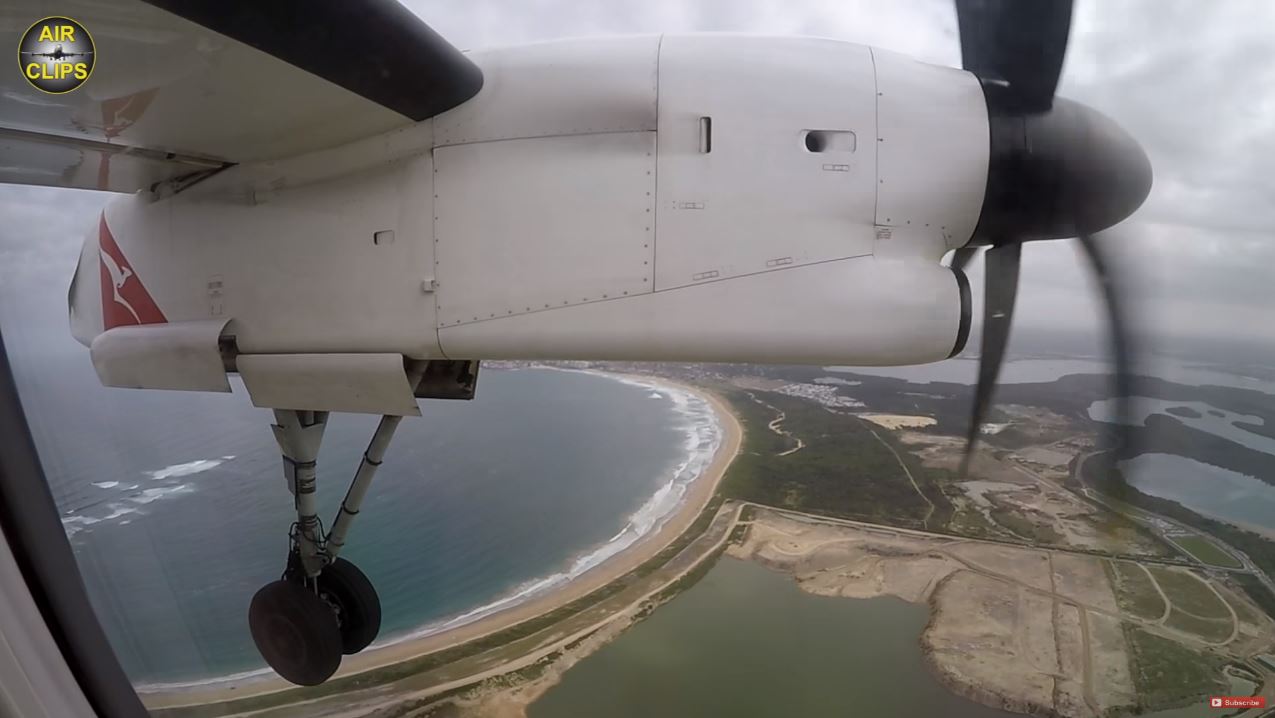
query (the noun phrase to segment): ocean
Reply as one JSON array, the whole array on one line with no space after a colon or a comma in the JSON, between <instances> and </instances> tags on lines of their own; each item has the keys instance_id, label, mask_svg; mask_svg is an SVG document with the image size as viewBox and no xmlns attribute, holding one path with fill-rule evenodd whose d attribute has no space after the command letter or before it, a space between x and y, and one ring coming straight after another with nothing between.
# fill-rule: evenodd
<instances>
[{"instance_id":1,"label":"ocean","mask_svg":"<svg viewBox=\"0 0 1275 718\"><path fill-rule=\"evenodd\" d=\"M554 369L484 370L473 402L422 401L423 417L403 421L342 554L365 571L378 588L385 614L379 644L440 630L481 617L566 582L655 529L680 503L687 483L708 465L722 434L710 405L690 392L641 380ZM46 472L95 609L128 675L139 686L178 685L264 670L247 631L247 608L254 591L282 573L292 508L267 410L254 408L237 379L230 395L102 389L84 352L28 355L10 345L19 385ZM319 459L319 499L325 521L334 515L377 419L371 416L333 415Z\"/></svg>"}]
</instances>

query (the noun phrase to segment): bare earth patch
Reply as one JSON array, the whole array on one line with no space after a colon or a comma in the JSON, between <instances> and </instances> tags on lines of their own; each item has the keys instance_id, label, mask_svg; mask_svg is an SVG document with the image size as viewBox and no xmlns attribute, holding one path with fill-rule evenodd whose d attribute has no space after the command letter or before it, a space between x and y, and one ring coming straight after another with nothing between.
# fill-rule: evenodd
<instances>
[{"instance_id":1,"label":"bare earth patch","mask_svg":"<svg viewBox=\"0 0 1275 718\"><path fill-rule=\"evenodd\" d=\"M1053 708L1053 679L1028 657L1016 629L1022 628L1037 638L1047 633L1031 623L1049 623L1049 612L1033 615L1020 610L1020 595L1000 582L976 574L961 572L946 580L931 602L933 617L922 638L923 649L931 665L943 681L957 692L985 704L1024 713L1044 713ZM1048 645L1037 645L1037 659L1054 653L1051 630Z\"/></svg>"},{"instance_id":2,"label":"bare earth patch","mask_svg":"<svg viewBox=\"0 0 1275 718\"><path fill-rule=\"evenodd\" d=\"M863 419L888 429L913 428L918 428L930 426L937 424L936 419L928 416L899 415L893 414L861 413L857 415Z\"/></svg>"},{"instance_id":3,"label":"bare earth patch","mask_svg":"<svg viewBox=\"0 0 1275 718\"><path fill-rule=\"evenodd\" d=\"M949 539L912 532L847 524L833 525L758 508L747 539L729 552L793 575L802 589L820 595L861 598L889 595L929 605L932 616L921 638L922 648L934 673L953 691L992 707L1039 714L1092 717L1111 708L1134 705L1134 689L1129 671L1129 659L1118 619L1108 615L1093 622L1094 610L1119 614L1111 587L1099 559L981 542ZM1082 628L1081 611L1091 618Z\"/></svg>"},{"instance_id":4,"label":"bare earth patch","mask_svg":"<svg viewBox=\"0 0 1275 718\"><path fill-rule=\"evenodd\" d=\"M1089 623L1090 649L1092 660L1093 691L1099 703L1104 709L1111 706L1131 704L1137 699L1130 672L1125 639L1119 621L1113 617L1087 611Z\"/></svg>"},{"instance_id":5,"label":"bare earth patch","mask_svg":"<svg viewBox=\"0 0 1275 718\"><path fill-rule=\"evenodd\" d=\"M1112 614L1119 613L1113 591L1099 559L1076 555L1059 553L1054 555L1052 562L1056 593L1085 603Z\"/></svg>"},{"instance_id":6,"label":"bare earth patch","mask_svg":"<svg viewBox=\"0 0 1275 718\"><path fill-rule=\"evenodd\" d=\"M972 568L1007 577L1015 581L1043 591L1051 591L1049 557L1046 552L1030 549L971 542L950 548L951 553L964 560L966 564Z\"/></svg>"},{"instance_id":7,"label":"bare earth patch","mask_svg":"<svg viewBox=\"0 0 1275 718\"><path fill-rule=\"evenodd\" d=\"M1079 716L1091 712L1085 702L1084 689L1084 672L1087 650L1084 644L1080 623L1080 612L1075 606L1057 603L1054 607L1054 621L1059 671L1055 685L1054 704L1062 715Z\"/></svg>"},{"instance_id":8,"label":"bare earth patch","mask_svg":"<svg viewBox=\"0 0 1275 718\"><path fill-rule=\"evenodd\" d=\"M987 450L977 452L971 466L970 479L954 483L947 493L956 511L955 525L968 526L970 514L977 514L989 537L1001 537L1131 555L1159 556L1167 553L1166 548L1139 531L1131 524L1085 501L1062 485L1067 476L1066 462L1052 466L1025 460L1024 454L1043 461L1056 462L1074 455L1076 439L1056 442L1048 448L1026 447L1005 458L998 458ZM899 437L926 467L957 471L964 448L963 442L957 438L904 430Z\"/></svg>"}]
</instances>

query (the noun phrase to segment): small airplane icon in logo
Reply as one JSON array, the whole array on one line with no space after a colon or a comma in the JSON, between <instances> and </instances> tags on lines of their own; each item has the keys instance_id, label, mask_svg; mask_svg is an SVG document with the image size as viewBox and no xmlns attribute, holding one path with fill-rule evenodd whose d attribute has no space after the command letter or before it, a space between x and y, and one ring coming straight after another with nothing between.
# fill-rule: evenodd
<instances>
[{"instance_id":1,"label":"small airplane icon in logo","mask_svg":"<svg viewBox=\"0 0 1275 718\"><path fill-rule=\"evenodd\" d=\"M39 52L23 51L22 54L37 57L46 57L55 62L60 62L66 58L78 56L84 56L92 54L92 51L80 52L66 52L61 44L57 44L52 52Z\"/></svg>"}]
</instances>

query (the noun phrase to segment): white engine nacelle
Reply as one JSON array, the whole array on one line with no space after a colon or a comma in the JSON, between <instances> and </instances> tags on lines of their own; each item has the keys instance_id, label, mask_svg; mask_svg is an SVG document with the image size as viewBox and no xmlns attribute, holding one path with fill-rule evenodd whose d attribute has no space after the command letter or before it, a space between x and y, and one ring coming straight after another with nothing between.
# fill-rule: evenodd
<instances>
[{"instance_id":1,"label":"white engine nacelle","mask_svg":"<svg viewBox=\"0 0 1275 718\"><path fill-rule=\"evenodd\" d=\"M431 120L378 138L285 161L234 167L172 198L125 197L111 203L85 245L71 297L74 334L88 345L105 329L140 323L191 342L191 322L221 323L241 355L397 354L410 358L519 358L743 361L884 365L935 362L959 350L968 326L968 292L939 259L969 239L979 219L988 168L987 110L980 84L972 75L856 45L826 40L722 35L560 41L472 54L486 81L477 97Z\"/></svg>"}]
</instances>

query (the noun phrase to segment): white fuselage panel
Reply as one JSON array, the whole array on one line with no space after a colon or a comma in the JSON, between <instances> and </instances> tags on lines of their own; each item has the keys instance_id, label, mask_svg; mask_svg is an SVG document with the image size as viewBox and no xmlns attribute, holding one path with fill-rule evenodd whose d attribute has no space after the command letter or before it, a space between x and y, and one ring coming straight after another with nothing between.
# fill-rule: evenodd
<instances>
[{"instance_id":1,"label":"white fuselage panel","mask_svg":"<svg viewBox=\"0 0 1275 718\"><path fill-rule=\"evenodd\" d=\"M932 240L941 240L944 251L962 246L973 233L980 215L986 184L990 138L985 97L978 81L971 74L958 69L925 64L895 53L873 49L878 90L877 194L875 224L910 233L920 232Z\"/></svg>"},{"instance_id":2,"label":"white fuselage panel","mask_svg":"<svg viewBox=\"0 0 1275 718\"><path fill-rule=\"evenodd\" d=\"M130 271L120 292L135 297L141 281L168 323L228 318L226 331L242 355L396 354L419 359L543 358L912 364L943 359L957 343L963 308L957 279L938 262L947 249L965 244L978 221L987 174L987 116L980 85L973 75L831 40L710 35L571 40L472 53L486 80L477 97L433 119L383 136L292 158L235 167L172 198L133 196L112 202L104 215ZM88 345L104 327L97 251L85 250L72 297L76 337Z\"/></svg>"},{"instance_id":3,"label":"white fuselage panel","mask_svg":"<svg viewBox=\"0 0 1275 718\"><path fill-rule=\"evenodd\" d=\"M650 292L655 248L652 214L654 204L656 135L654 131L574 135L481 142L435 149L436 206L437 306L440 329L466 323L526 314Z\"/></svg>"},{"instance_id":4,"label":"white fuselage panel","mask_svg":"<svg viewBox=\"0 0 1275 718\"><path fill-rule=\"evenodd\" d=\"M655 289L674 288L872 253L876 124L872 62L869 48L840 42L795 38L720 36L667 36L661 46L660 67L658 232ZM807 135L812 132L814 150L807 148Z\"/></svg>"}]
</instances>

